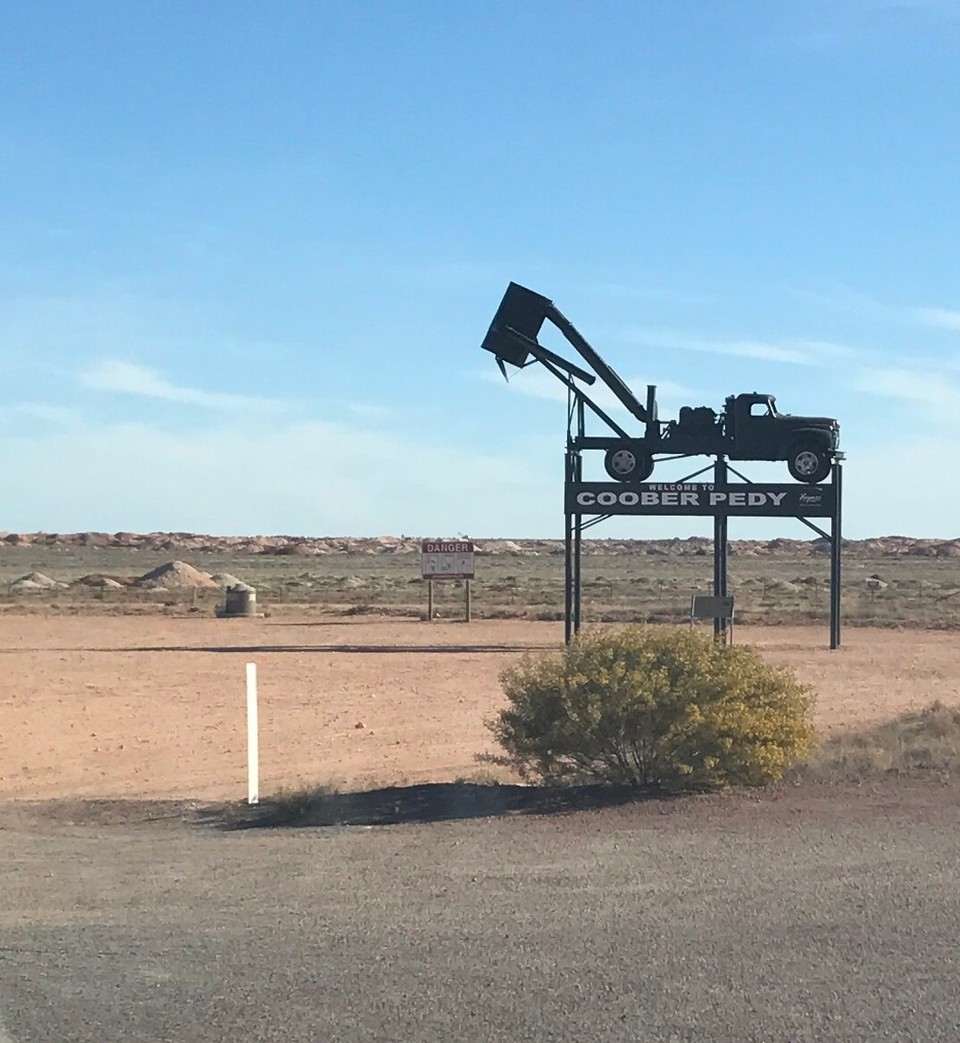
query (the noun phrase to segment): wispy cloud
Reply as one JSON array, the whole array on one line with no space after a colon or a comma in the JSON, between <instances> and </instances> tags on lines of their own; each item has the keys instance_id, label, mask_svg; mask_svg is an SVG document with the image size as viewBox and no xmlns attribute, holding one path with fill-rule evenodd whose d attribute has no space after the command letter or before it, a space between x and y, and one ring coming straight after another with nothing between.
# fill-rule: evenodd
<instances>
[{"instance_id":1,"label":"wispy cloud","mask_svg":"<svg viewBox=\"0 0 960 1043\"><path fill-rule=\"evenodd\" d=\"M842 365L858 359L864 360L871 357L871 353L839 343L817 340L791 339L778 342L747 339L719 339L695 337L675 331L632 329L623 332L620 337L635 346L705 353L793 365L824 367Z\"/></svg>"},{"instance_id":2,"label":"wispy cloud","mask_svg":"<svg viewBox=\"0 0 960 1043\"><path fill-rule=\"evenodd\" d=\"M493 264L464 260L447 260L416 266L407 266L393 271L390 277L400 286L450 291L472 290L479 286L484 287L490 284L498 285L503 280L500 268Z\"/></svg>"},{"instance_id":3,"label":"wispy cloud","mask_svg":"<svg viewBox=\"0 0 960 1043\"><path fill-rule=\"evenodd\" d=\"M814 365L818 360L811 354L802 350L758 341L735 341L712 344L692 345L683 346L688 350L695 350L711 352L718 354L783 363L802 365Z\"/></svg>"},{"instance_id":4,"label":"wispy cloud","mask_svg":"<svg viewBox=\"0 0 960 1043\"><path fill-rule=\"evenodd\" d=\"M951 21L960 20L960 4L955 0L873 0L872 6L877 10L884 12L905 13L914 13L939 19Z\"/></svg>"},{"instance_id":5,"label":"wispy cloud","mask_svg":"<svg viewBox=\"0 0 960 1043\"><path fill-rule=\"evenodd\" d=\"M855 319L860 323L869 323L881 337L892 330L913 329L918 323L924 326L956 330L960 330L960 310L950 308L908 305L898 302L883 301L864 292L844 286L840 286L828 291L820 291L799 287L788 287L787 291L791 297L815 306L822 312L826 310L835 312L847 319Z\"/></svg>"},{"instance_id":6,"label":"wispy cloud","mask_svg":"<svg viewBox=\"0 0 960 1043\"><path fill-rule=\"evenodd\" d=\"M9 421L15 424L25 421L37 421L58 426L67 426L78 420L78 412L71 408L55 404L39 402L20 402L12 405L0 406L0 420Z\"/></svg>"},{"instance_id":7,"label":"wispy cloud","mask_svg":"<svg viewBox=\"0 0 960 1043\"><path fill-rule=\"evenodd\" d=\"M895 33L900 34L907 30L922 31L926 29L935 29L942 23L954 23L960 19L960 5L954 0L858 0L854 3L818 5L808 5L807 25L795 29L783 42L792 49L819 51L848 50L888 39Z\"/></svg>"},{"instance_id":8,"label":"wispy cloud","mask_svg":"<svg viewBox=\"0 0 960 1043\"><path fill-rule=\"evenodd\" d=\"M82 385L95 390L126 395L139 396L215 410L229 411L242 410L273 411L283 407L283 403L275 399L241 394L209 391L173 383L152 369L120 360L105 360L80 373L79 378Z\"/></svg>"},{"instance_id":9,"label":"wispy cloud","mask_svg":"<svg viewBox=\"0 0 960 1043\"><path fill-rule=\"evenodd\" d=\"M938 419L952 418L960 408L960 388L943 372L910 370L899 368L878 368L861 371L856 381L857 390L906 402L938 407Z\"/></svg>"},{"instance_id":10,"label":"wispy cloud","mask_svg":"<svg viewBox=\"0 0 960 1043\"><path fill-rule=\"evenodd\" d=\"M914 310L914 314L923 324L934 327L960 331L960 311L956 310L940 308L918 308Z\"/></svg>"},{"instance_id":11,"label":"wispy cloud","mask_svg":"<svg viewBox=\"0 0 960 1043\"><path fill-rule=\"evenodd\" d=\"M717 300L716 294L658 286L654 286L616 282L602 282L595 285L592 290L597 296L645 301L650 300L667 301L675 303L709 303Z\"/></svg>"},{"instance_id":12,"label":"wispy cloud","mask_svg":"<svg viewBox=\"0 0 960 1043\"><path fill-rule=\"evenodd\" d=\"M352 414L366 419L375 420L380 420L385 419L393 415L393 410L385 406L373 403L359 402L347 403L347 408Z\"/></svg>"}]
</instances>

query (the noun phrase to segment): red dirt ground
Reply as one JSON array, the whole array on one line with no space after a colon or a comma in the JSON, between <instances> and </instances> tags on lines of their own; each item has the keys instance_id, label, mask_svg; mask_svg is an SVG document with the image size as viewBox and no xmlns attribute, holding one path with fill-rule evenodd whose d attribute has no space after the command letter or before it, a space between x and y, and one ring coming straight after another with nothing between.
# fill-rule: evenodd
<instances>
[{"instance_id":1,"label":"red dirt ground","mask_svg":"<svg viewBox=\"0 0 960 1043\"><path fill-rule=\"evenodd\" d=\"M260 682L261 793L322 783L347 788L457 779L478 772L475 755L491 747L482 721L501 704L498 673L525 650L559 646L563 624L503 621L462 624L360 619L316 623L109 616L65 617L0 616L0 650L4 667L0 685L0 798L119 797L241 799L246 795L245 662L257 663ZM960 703L960 661L955 634L941 632L846 629L841 651L826 650L826 628L737 628L736 641L756 644L770 660L790 665L818 691L817 724L824 733L878 721L933 702Z\"/></svg>"}]
</instances>

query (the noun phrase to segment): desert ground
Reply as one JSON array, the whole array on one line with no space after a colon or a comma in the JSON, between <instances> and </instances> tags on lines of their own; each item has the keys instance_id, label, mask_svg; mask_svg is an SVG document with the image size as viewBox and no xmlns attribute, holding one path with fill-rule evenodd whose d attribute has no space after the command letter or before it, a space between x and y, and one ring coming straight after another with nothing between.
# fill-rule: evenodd
<instances>
[{"instance_id":1,"label":"desert ground","mask_svg":"<svg viewBox=\"0 0 960 1043\"><path fill-rule=\"evenodd\" d=\"M183 535L35 536L0 540L0 545L0 840L0 1043L329 1040L651 1040L786 1043L958 1039L958 782L942 775L887 777L860 784L808 780L767 790L592 805L542 800L494 814L501 793L539 794L520 787L441 785L459 780L489 781L490 769L475 758L491 748L483 721L501 705L499 673L520 656L561 647L562 562L552 544L488 546L479 562L472 623L460 622L462 586L438 591L438 619L427 620L415 553L401 541L227 543ZM817 691L816 724L824 735L839 735L939 701L960 706L960 597L955 543L851 547L845 573L842 648L827 649L825 562L816 545L742 545L730 567L739 608L734 638L795 671ZM635 621L683 625L691 592L708 590L710 560L696 541L590 548L584 563L586 622L604 627ZM246 806L245 664L259 667L262 795L324 785L359 803L332 827L293 828ZM216 619L224 572L256 585L263 617Z\"/></svg>"},{"instance_id":2,"label":"desert ground","mask_svg":"<svg viewBox=\"0 0 960 1043\"><path fill-rule=\"evenodd\" d=\"M474 758L491 747L483 721L502 704L498 674L522 654L561 646L563 624L520 620L480 620L468 624L355 616L322 619L218 619L162 616L0 615L0 715L0 798L128 797L239 800L246 794L245 663L258 664L262 793L273 793L319 784L349 789L474 778L485 769ZM817 691L817 724L824 735L876 722L936 701L960 704L960 661L953 632L847 627L841 649L829 652L823 627L737 627L733 640L756 645L772 661L790 665Z\"/></svg>"},{"instance_id":3,"label":"desert ground","mask_svg":"<svg viewBox=\"0 0 960 1043\"><path fill-rule=\"evenodd\" d=\"M437 584L434 620L428 620L416 540L409 538L214 537L188 534L32 534L0 537L0 714L0 799L100 797L239 799L246 793L245 663L257 663L260 692L261 793L275 793L319 784L346 789L490 776L475 758L490 749L484 722L501 704L499 673L524 653L559 647L562 640L563 545L555 541L478 540L472 621L465 624L463 584ZM827 736L933 703L960 704L960 659L955 652L960 603L960 541L892 539L854 542L844 547L842 649L827 650L828 565L821 540L733 541L729 585L738 602L734 640L754 644L772 661L792 666L817 691L817 726ZM709 540L585 541L583 621L594 626L646 622L685 625L692 593L708 591L712 572ZM239 580L255 586L262 618L216 619L225 584Z\"/></svg>"}]
</instances>

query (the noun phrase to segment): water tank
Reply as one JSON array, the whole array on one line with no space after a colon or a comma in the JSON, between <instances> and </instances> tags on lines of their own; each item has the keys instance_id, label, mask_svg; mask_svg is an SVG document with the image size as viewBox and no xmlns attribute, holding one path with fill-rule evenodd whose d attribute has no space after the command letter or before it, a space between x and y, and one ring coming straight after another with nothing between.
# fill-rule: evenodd
<instances>
[{"instance_id":1,"label":"water tank","mask_svg":"<svg viewBox=\"0 0 960 1043\"><path fill-rule=\"evenodd\" d=\"M258 615L256 596L256 589L246 584L239 584L226 588L224 604L216 610L219 617L249 617Z\"/></svg>"}]
</instances>

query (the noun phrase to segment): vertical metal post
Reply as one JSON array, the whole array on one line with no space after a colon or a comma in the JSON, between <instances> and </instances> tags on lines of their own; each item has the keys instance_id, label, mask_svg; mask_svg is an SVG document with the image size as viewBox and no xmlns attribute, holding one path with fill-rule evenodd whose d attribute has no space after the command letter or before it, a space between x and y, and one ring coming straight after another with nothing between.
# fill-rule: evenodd
<instances>
[{"instance_id":1,"label":"vertical metal post","mask_svg":"<svg viewBox=\"0 0 960 1043\"><path fill-rule=\"evenodd\" d=\"M714 513L714 597L727 597L727 526L728 520L726 514ZM723 456L718 455L714 466L714 482L716 487L724 487L727 482L727 465ZM727 620L723 617L714 617L714 639L726 643Z\"/></svg>"},{"instance_id":2,"label":"vertical metal post","mask_svg":"<svg viewBox=\"0 0 960 1043\"><path fill-rule=\"evenodd\" d=\"M842 463L837 459L833 464L832 473L832 480L835 495L834 512L831 523L830 618L830 650L839 649L841 642L841 576L842 518Z\"/></svg>"},{"instance_id":3,"label":"vertical metal post","mask_svg":"<svg viewBox=\"0 0 960 1043\"><path fill-rule=\"evenodd\" d=\"M468 578L465 582L466 586L465 599L465 620L467 623L471 622L472 605L471 590L471 582Z\"/></svg>"},{"instance_id":4,"label":"vertical metal post","mask_svg":"<svg viewBox=\"0 0 960 1043\"><path fill-rule=\"evenodd\" d=\"M582 598L581 565L582 534L583 524L582 515L578 514L574 517L573 549L574 555L573 612L573 627L575 635L579 633L581 624L581 604ZM582 478L582 458L578 452L573 462L574 480L578 484Z\"/></svg>"},{"instance_id":5,"label":"vertical metal post","mask_svg":"<svg viewBox=\"0 0 960 1043\"><path fill-rule=\"evenodd\" d=\"M434 617L434 585L432 579L428 579L428 621L433 621Z\"/></svg>"},{"instance_id":6,"label":"vertical metal post","mask_svg":"<svg viewBox=\"0 0 960 1043\"><path fill-rule=\"evenodd\" d=\"M572 449L568 448L565 459L565 484L564 495L565 501L564 510L565 528L564 532L565 562L564 595L565 644L569 644L572 638L573 630L573 517L570 512L569 506L570 500L570 486L573 480L573 466L572 461L574 454Z\"/></svg>"}]
</instances>

